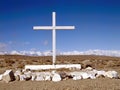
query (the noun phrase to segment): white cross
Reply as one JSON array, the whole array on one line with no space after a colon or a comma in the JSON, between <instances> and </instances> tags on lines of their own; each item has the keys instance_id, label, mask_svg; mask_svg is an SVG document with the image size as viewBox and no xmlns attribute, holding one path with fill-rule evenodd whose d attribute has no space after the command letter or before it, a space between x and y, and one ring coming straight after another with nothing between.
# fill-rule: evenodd
<instances>
[{"instance_id":1,"label":"white cross","mask_svg":"<svg viewBox=\"0 0 120 90\"><path fill-rule=\"evenodd\" d=\"M75 29L75 26L56 26L56 14L54 11L52 14L52 26L34 26L33 29L36 30L51 30L52 28L52 44L53 54L52 58L53 56L53 65L55 65L56 57L56 30L59 29Z\"/></svg>"}]
</instances>

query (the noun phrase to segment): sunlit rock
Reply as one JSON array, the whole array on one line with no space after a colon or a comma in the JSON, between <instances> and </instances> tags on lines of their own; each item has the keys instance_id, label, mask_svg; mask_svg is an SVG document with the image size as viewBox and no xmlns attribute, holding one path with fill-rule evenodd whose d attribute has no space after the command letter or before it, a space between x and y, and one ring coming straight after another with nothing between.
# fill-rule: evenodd
<instances>
[{"instance_id":1,"label":"sunlit rock","mask_svg":"<svg viewBox=\"0 0 120 90\"><path fill-rule=\"evenodd\" d=\"M80 79L88 79L89 78L89 74L86 72L79 72L81 71L77 72L78 71L74 72L71 72L70 75L75 79L79 78Z\"/></svg>"},{"instance_id":2,"label":"sunlit rock","mask_svg":"<svg viewBox=\"0 0 120 90\"><path fill-rule=\"evenodd\" d=\"M105 77L106 72L103 70L99 70L101 71L97 71L96 77Z\"/></svg>"},{"instance_id":3,"label":"sunlit rock","mask_svg":"<svg viewBox=\"0 0 120 90\"><path fill-rule=\"evenodd\" d=\"M55 72L57 71L53 71L51 72L53 76L52 77L52 81L57 82L62 80L60 75L57 73Z\"/></svg>"},{"instance_id":4,"label":"sunlit rock","mask_svg":"<svg viewBox=\"0 0 120 90\"><path fill-rule=\"evenodd\" d=\"M38 81L44 81L44 76L42 75L37 75L35 80Z\"/></svg>"},{"instance_id":5,"label":"sunlit rock","mask_svg":"<svg viewBox=\"0 0 120 90\"><path fill-rule=\"evenodd\" d=\"M85 69L85 70L89 70L89 71L94 69L92 67L88 67L86 68Z\"/></svg>"},{"instance_id":6,"label":"sunlit rock","mask_svg":"<svg viewBox=\"0 0 120 90\"><path fill-rule=\"evenodd\" d=\"M119 77L117 72L115 71L107 71L105 74L106 77L113 78L118 78Z\"/></svg>"},{"instance_id":7,"label":"sunlit rock","mask_svg":"<svg viewBox=\"0 0 120 90\"><path fill-rule=\"evenodd\" d=\"M24 75L19 75L20 79L20 81L25 81L26 76L23 74Z\"/></svg>"},{"instance_id":8,"label":"sunlit rock","mask_svg":"<svg viewBox=\"0 0 120 90\"><path fill-rule=\"evenodd\" d=\"M67 73L63 72L59 72L59 74L62 80L66 80L68 77Z\"/></svg>"},{"instance_id":9,"label":"sunlit rock","mask_svg":"<svg viewBox=\"0 0 120 90\"><path fill-rule=\"evenodd\" d=\"M83 79L87 79L90 78L89 74L85 72L81 72L81 76Z\"/></svg>"},{"instance_id":10,"label":"sunlit rock","mask_svg":"<svg viewBox=\"0 0 120 90\"><path fill-rule=\"evenodd\" d=\"M15 71L14 75L17 76L22 74L22 71L20 70L16 70L18 71Z\"/></svg>"},{"instance_id":11,"label":"sunlit rock","mask_svg":"<svg viewBox=\"0 0 120 90\"><path fill-rule=\"evenodd\" d=\"M82 76L80 75L75 75L77 76L73 76L73 80L78 80L82 79Z\"/></svg>"},{"instance_id":12,"label":"sunlit rock","mask_svg":"<svg viewBox=\"0 0 120 90\"><path fill-rule=\"evenodd\" d=\"M37 76L34 74L31 75L31 80L34 81L35 80Z\"/></svg>"},{"instance_id":13,"label":"sunlit rock","mask_svg":"<svg viewBox=\"0 0 120 90\"><path fill-rule=\"evenodd\" d=\"M52 78L52 81L57 82L62 80L59 74L54 74Z\"/></svg>"},{"instance_id":14,"label":"sunlit rock","mask_svg":"<svg viewBox=\"0 0 120 90\"><path fill-rule=\"evenodd\" d=\"M6 82L7 83L11 81L14 81L15 79L15 78L14 74L12 70L6 70L4 74L3 75L2 80Z\"/></svg>"},{"instance_id":15,"label":"sunlit rock","mask_svg":"<svg viewBox=\"0 0 120 90\"><path fill-rule=\"evenodd\" d=\"M95 71L87 71L87 73L90 79L96 79L96 76L97 72Z\"/></svg>"},{"instance_id":16,"label":"sunlit rock","mask_svg":"<svg viewBox=\"0 0 120 90\"><path fill-rule=\"evenodd\" d=\"M0 82L2 80L3 74L0 74Z\"/></svg>"},{"instance_id":17,"label":"sunlit rock","mask_svg":"<svg viewBox=\"0 0 120 90\"><path fill-rule=\"evenodd\" d=\"M51 76L49 75L45 75L45 81L51 81Z\"/></svg>"}]
</instances>

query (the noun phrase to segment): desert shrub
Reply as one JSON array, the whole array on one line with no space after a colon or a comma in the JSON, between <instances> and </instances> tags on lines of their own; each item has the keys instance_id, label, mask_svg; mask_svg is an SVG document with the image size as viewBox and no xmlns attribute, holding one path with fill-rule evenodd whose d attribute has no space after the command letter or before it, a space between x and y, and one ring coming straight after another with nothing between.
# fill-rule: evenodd
<instances>
[{"instance_id":1,"label":"desert shrub","mask_svg":"<svg viewBox=\"0 0 120 90\"><path fill-rule=\"evenodd\" d=\"M81 65L82 63L82 68L85 68L89 66L93 67L92 62L89 60L86 60L82 61Z\"/></svg>"},{"instance_id":2,"label":"desert shrub","mask_svg":"<svg viewBox=\"0 0 120 90\"><path fill-rule=\"evenodd\" d=\"M0 68L4 67L4 65L2 64L0 64Z\"/></svg>"},{"instance_id":3,"label":"desert shrub","mask_svg":"<svg viewBox=\"0 0 120 90\"><path fill-rule=\"evenodd\" d=\"M20 63L22 64L18 64L17 67L18 68L24 68L24 64Z\"/></svg>"},{"instance_id":4,"label":"desert shrub","mask_svg":"<svg viewBox=\"0 0 120 90\"><path fill-rule=\"evenodd\" d=\"M5 59L5 62L11 64L15 63L15 61L10 59Z\"/></svg>"},{"instance_id":5,"label":"desert shrub","mask_svg":"<svg viewBox=\"0 0 120 90\"><path fill-rule=\"evenodd\" d=\"M113 62L115 61L108 61L107 65L104 67L113 67L117 65Z\"/></svg>"},{"instance_id":6,"label":"desert shrub","mask_svg":"<svg viewBox=\"0 0 120 90\"><path fill-rule=\"evenodd\" d=\"M32 64L32 61L31 60L27 60L26 63L27 64Z\"/></svg>"},{"instance_id":7,"label":"desert shrub","mask_svg":"<svg viewBox=\"0 0 120 90\"><path fill-rule=\"evenodd\" d=\"M39 62L37 60L33 59L32 62Z\"/></svg>"},{"instance_id":8,"label":"desert shrub","mask_svg":"<svg viewBox=\"0 0 120 90\"><path fill-rule=\"evenodd\" d=\"M47 59L46 62L51 62L51 60Z\"/></svg>"}]
</instances>

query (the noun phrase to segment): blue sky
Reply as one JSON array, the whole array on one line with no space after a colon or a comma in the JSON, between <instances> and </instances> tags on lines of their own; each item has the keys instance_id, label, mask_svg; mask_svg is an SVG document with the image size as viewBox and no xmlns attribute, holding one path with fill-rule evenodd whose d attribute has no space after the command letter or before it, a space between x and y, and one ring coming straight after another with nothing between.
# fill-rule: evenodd
<instances>
[{"instance_id":1,"label":"blue sky","mask_svg":"<svg viewBox=\"0 0 120 90\"><path fill-rule=\"evenodd\" d=\"M81 51L85 51L90 49L115 50L120 50L120 1L118 0L0 0L0 51L8 51L15 50L19 51L24 50L37 50L41 51L52 50L52 32L50 31L35 31L33 30L33 26L37 26L37 25L41 26L52 25L52 12L55 11L57 15L57 25L73 25L77 28L74 30L58 30L57 33L57 50L60 51L70 51L74 50Z\"/></svg>"}]
</instances>

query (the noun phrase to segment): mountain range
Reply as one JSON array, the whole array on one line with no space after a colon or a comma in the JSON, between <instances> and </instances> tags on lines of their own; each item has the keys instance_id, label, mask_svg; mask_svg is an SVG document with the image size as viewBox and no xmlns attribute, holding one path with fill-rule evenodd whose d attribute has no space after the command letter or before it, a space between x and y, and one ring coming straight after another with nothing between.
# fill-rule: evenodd
<instances>
[{"instance_id":1,"label":"mountain range","mask_svg":"<svg viewBox=\"0 0 120 90\"><path fill-rule=\"evenodd\" d=\"M57 52L57 55L96 55L109 56L113 56L120 57L120 50L102 50L96 49L98 50L94 50L82 51L75 51L61 52ZM29 51L20 51L12 50L14 51L6 52L0 52L0 55L7 55L5 54L10 55L21 55L36 56L51 56L52 55L52 51L47 51L43 52L39 51L31 51L33 50Z\"/></svg>"}]
</instances>

